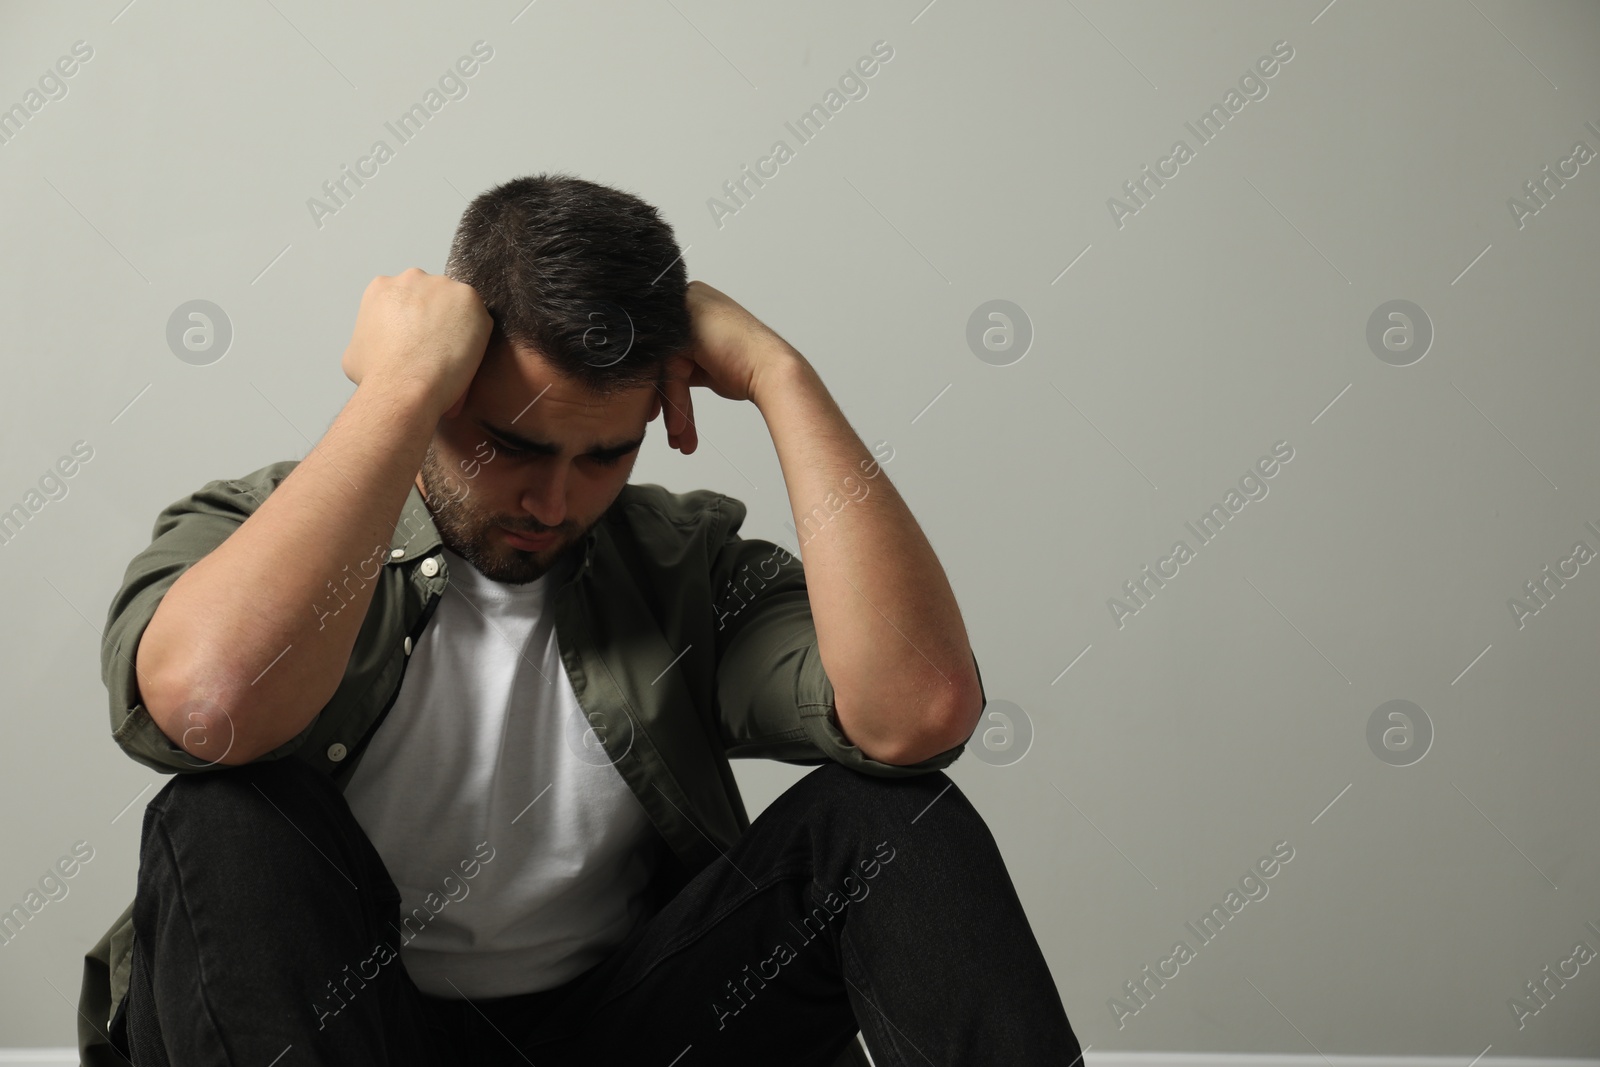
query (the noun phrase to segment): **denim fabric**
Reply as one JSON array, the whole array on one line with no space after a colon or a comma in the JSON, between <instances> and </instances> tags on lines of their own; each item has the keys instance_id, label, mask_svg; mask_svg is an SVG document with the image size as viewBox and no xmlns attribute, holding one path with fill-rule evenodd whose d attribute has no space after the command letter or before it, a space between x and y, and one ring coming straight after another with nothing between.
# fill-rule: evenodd
<instances>
[{"instance_id":1,"label":"denim fabric","mask_svg":"<svg viewBox=\"0 0 1600 1067\"><path fill-rule=\"evenodd\" d=\"M765 1064L833 1064L860 1029L877 1065L1072 1065L1081 1051L988 826L946 773L883 779L831 763L815 769L776 799L734 845L643 922L602 963L557 989L496 999L444 1000L418 991L398 958L377 963L376 943L398 944L399 894L334 783L299 760L280 760L173 778L146 809L135 905L134 977L113 1034L131 1046L134 1065L392 1065Z\"/></svg>"}]
</instances>

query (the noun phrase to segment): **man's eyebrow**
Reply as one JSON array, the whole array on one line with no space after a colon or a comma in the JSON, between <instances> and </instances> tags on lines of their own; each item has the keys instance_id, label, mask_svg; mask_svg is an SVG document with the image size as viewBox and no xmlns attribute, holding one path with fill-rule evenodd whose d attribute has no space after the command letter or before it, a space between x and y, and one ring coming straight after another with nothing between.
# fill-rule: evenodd
<instances>
[{"instance_id":1,"label":"man's eyebrow","mask_svg":"<svg viewBox=\"0 0 1600 1067\"><path fill-rule=\"evenodd\" d=\"M510 430L495 426L479 417L477 421L481 428L510 447L538 455L555 456L560 454L560 447L553 443L534 440ZM643 442L643 437L610 444L601 444L590 447L584 454L595 458L608 459L622 456L639 448Z\"/></svg>"}]
</instances>

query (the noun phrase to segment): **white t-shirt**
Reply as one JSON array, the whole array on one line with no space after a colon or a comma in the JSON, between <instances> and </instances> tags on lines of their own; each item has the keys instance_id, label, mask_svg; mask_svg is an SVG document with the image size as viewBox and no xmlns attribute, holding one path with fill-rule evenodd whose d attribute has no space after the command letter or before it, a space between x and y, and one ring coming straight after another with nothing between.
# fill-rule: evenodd
<instances>
[{"instance_id":1,"label":"white t-shirt","mask_svg":"<svg viewBox=\"0 0 1600 1067\"><path fill-rule=\"evenodd\" d=\"M443 549L450 582L413 652L398 696L346 787L345 797L400 890L402 926L392 939L419 990L442 997L496 997L555 988L600 962L643 918L642 892L654 872L663 842L629 787L586 730L581 710L560 658L550 593L567 577L571 564L520 587L490 580L449 549Z\"/></svg>"}]
</instances>

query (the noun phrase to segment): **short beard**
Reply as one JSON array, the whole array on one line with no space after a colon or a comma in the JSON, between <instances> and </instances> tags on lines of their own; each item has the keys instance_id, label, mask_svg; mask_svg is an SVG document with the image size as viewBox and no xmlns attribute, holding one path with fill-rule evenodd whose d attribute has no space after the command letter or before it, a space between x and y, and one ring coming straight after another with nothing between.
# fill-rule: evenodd
<instances>
[{"instance_id":1,"label":"short beard","mask_svg":"<svg viewBox=\"0 0 1600 1067\"><path fill-rule=\"evenodd\" d=\"M573 558L582 545L587 529L572 541L538 552L515 549L494 532L497 524L470 506L471 492L456 475L440 462L434 444L429 444L421 468L421 477L426 493L426 505L445 547L468 562L485 577L504 584L521 585L536 581Z\"/></svg>"}]
</instances>

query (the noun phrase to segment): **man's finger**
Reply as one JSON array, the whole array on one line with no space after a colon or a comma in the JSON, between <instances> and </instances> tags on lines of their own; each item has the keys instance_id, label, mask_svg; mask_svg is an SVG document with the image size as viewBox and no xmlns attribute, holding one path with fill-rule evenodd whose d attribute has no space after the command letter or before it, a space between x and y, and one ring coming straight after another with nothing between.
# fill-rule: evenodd
<instances>
[{"instance_id":1,"label":"man's finger","mask_svg":"<svg viewBox=\"0 0 1600 1067\"><path fill-rule=\"evenodd\" d=\"M692 393L689 386L686 382L683 386L683 438L686 446L683 450L686 455L693 452L697 444L697 433L694 426Z\"/></svg>"},{"instance_id":2,"label":"man's finger","mask_svg":"<svg viewBox=\"0 0 1600 1067\"><path fill-rule=\"evenodd\" d=\"M663 391L663 397L667 412L666 420L668 430L669 446L682 451L684 433L688 422L687 407L686 409L688 388L681 380L669 379Z\"/></svg>"},{"instance_id":3,"label":"man's finger","mask_svg":"<svg viewBox=\"0 0 1600 1067\"><path fill-rule=\"evenodd\" d=\"M677 385L670 376L658 387L659 402L661 407L663 422L667 433L669 446L676 448L681 421L680 404L677 395Z\"/></svg>"},{"instance_id":4,"label":"man's finger","mask_svg":"<svg viewBox=\"0 0 1600 1067\"><path fill-rule=\"evenodd\" d=\"M664 382L658 389L668 435L669 446L688 454L693 451L694 443L697 439L693 432L692 397L689 380L700 369L695 359L682 355L669 358Z\"/></svg>"}]
</instances>

